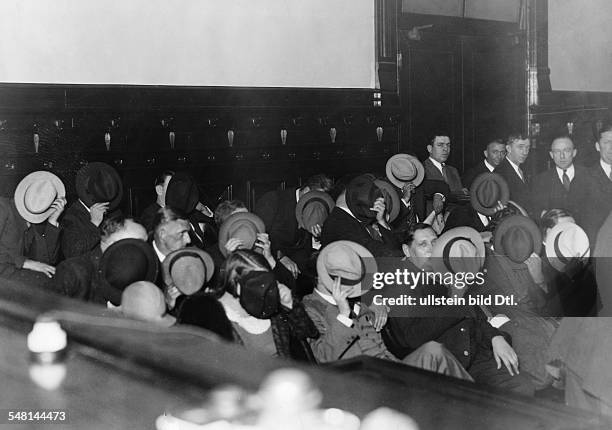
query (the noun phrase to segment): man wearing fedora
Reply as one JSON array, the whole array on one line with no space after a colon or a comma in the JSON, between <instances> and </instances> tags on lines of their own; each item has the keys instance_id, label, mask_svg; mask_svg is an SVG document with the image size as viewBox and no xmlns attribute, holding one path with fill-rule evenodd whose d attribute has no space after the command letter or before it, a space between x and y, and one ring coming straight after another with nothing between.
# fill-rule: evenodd
<instances>
[{"instance_id":1,"label":"man wearing fedora","mask_svg":"<svg viewBox=\"0 0 612 430\"><path fill-rule=\"evenodd\" d=\"M116 211L123 197L123 185L121 179L115 169L105 163L93 162L82 167L76 174L76 187L78 198L66 211L62 221L63 230L61 250L65 258L69 258L85 254L95 248L100 240L100 234L99 227L105 217L120 215Z\"/></svg>"},{"instance_id":2,"label":"man wearing fedora","mask_svg":"<svg viewBox=\"0 0 612 430\"><path fill-rule=\"evenodd\" d=\"M383 331L383 338L390 351L400 358L427 342L434 341L441 343L459 360L476 382L499 387L524 394L533 395L534 389L529 379L520 374L518 357L509 342L509 336L488 323L487 316L478 306L468 305L445 306L428 304L406 307L396 307L391 311L388 322ZM424 269L435 274L463 274L480 272L485 256L484 243L479 233L468 227L459 227L444 233L438 238L433 229L425 224L416 224L406 235L403 246L406 257L400 262L399 269L417 274ZM431 296L440 297L450 297L450 289L444 285L421 281L407 289L405 285L388 285L383 289L385 297L399 297L407 292L417 300ZM449 287L457 294L468 289L468 285L459 285L458 281ZM388 267L387 272L394 272L398 267Z\"/></svg>"},{"instance_id":3,"label":"man wearing fedora","mask_svg":"<svg viewBox=\"0 0 612 430\"><path fill-rule=\"evenodd\" d=\"M512 133L506 141L506 156L493 171L503 177L509 187L510 195L510 200L514 201L529 212L531 209L531 194L529 186L530 182L529 178L521 167L527 159L530 148L530 139L519 133Z\"/></svg>"},{"instance_id":4,"label":"man wearing fedora","mask_svg":"<svg viewBox=\"0 0 612 430\"><path fill-rule=\"evenodd\" d=\"M399 244L386 220L386 206L383 194L370 175L360 175L349 182L344 193L344 199L339 198L336 205L323 225L321 240L322 247L337 240L349 240L360 244L365 247L376 257L387 257L398 256L402 253L399 248Z\"/></svg>"},{"instance_id":5,"label":"man wearing fedora","mask_svg":"<svg viewBox=\"0 0 612 430\"><path fill-rule=\"evenodd\" d=\"M600 156L598 163L589 168L590 184L586 191L585 201L587 202L584 206L580 208L580 215L576 214L578 223L584 228L588 236L592 247L596 246L596 241L598 233L605 220L612 211L612 122L604 123L598 134L598 138L596 144L596 148Z\"/></svg>"},{"instance_id":6,"label":"man wearing fedora","mask_svg":"<svg viewBox=\"0 0 612 430\"><path fill-rule=\"evenodd\" d=\"M93 300L92 285L100 266L100 259L108 247L120 240L129 238L147 241L147 233L143 226L137 223L131 218L118 217L104 220L100 227L101 235L100 243L92 250L80 256L70 258L63 261L57 266L55 276L51 282L50 288L61 294L86 301Z\"/></svg>"},{"instance_id":7,"label":"man wearing fedora","mask_svg":"<svg viewBox=\"0 0 612 430\"><path fill-rule=\"evenodd\" d=\"M567 135L559 135L552 140L549 154L554 163L554 167L535 176L533 180L531 189L533 208L533 216L538 218L546 211L552 209L565 209L578 216L582 210L588 206L584 197L590 186L588 169L575 164L574 161L577 151L571 138Z\"/></svg>"},{"instance_id":8,"label":"man wearing fedora","mask_svg":"<svg viewBox=\"0 0 612 430\"><path fill-rule=\"evenodd\" d=\"M439 343L429 341L401 359L395 357L385 346L380 333L383 325L365 303L356 302L370 288L367 277L379 271L373 255L364 247L351 241L336 241L323 248L317 259L318 282L315 291L304 298L303 302L308 314L316 326L320 334L319 338L310 340L312 351L319 362L331 362L363 355L371 356L405 364L463 379L471 380L470 376L450 352Z\"/></svg>"},{"instance_id":9,"label":"man wearing fedora","mask_svg":"<svg viewBox=\"0 0 612 430\"><path fill-rule=\"evenodd\" d=\"M331 179L321 173L308 178L303 186L299 188L290 188L286 190L276 190L265 193L255 204L254 213L263 220L271 242L273 251L281 263L289 269L296 279L300 272L305 269L307 259L301 258L297 254L309 240L300 230L296 216L296 208L300 199L310 191L329 192L333 185ZM320 231L320 227L312 226L316 228L307 233L317 236Z\"/></svg>"},{"instance_id":10,"label":"man wearing fedora","mask_svg":"<svg viewBox=\"0 0 612 430\"><path fill-rule=\"evenodd\" d=\"M495 139L490 141L489 141L483 151L484 159L479 162L465 172L462 178L462 184L470 190L474 180L482 173L492 173L498 165L499 165L506 155L505 144L499 139Z\"/></svg>"},{"instance_id":11,"label":"man wearing fedora","mask_svg":"<svg viewBox=\"0 0 612 430\"><path fill-rule=\"evenodd\" d=\"M13 199L0 198L0 277L22 280L31 284L42 286L55 274L54 264L58 261L59 250L60 228L58 220L65 207L65 187L61 180L52 173L44 171L37 171L26 176L18 185L15 191Z\"/></svg>"}]
</instances>

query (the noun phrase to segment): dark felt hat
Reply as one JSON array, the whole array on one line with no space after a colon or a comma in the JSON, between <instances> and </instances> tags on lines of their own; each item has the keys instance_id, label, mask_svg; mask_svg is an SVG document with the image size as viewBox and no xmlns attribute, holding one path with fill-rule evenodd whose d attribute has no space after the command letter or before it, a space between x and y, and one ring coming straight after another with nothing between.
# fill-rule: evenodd
<instances>
[{"instance_id":1,"label":"dark felt hat","mask_svg":"<svg viewBox=\"0 0 612 430\"><path fill-rule=\"evenodd\" d=\"M207 252L195 247L189 247L180 249L172 252L165 257L162 265L164 281L169 286L174 286L185 295L190 295L195 293L201 289L203 285L209 281L213 275L214 271L214 263L212 258Z\"/></svg>"},{"instance_id":2,"label":"dark felt hat","mask_svg":"<svg viewBox=\"0 0 612 430\"><path fill-rule=\"evenodd\" d=\"M523 263L533 253L539 254L542 244L542 239L540 230L533 220L522 215L511 215L501 221L494 231L494 247L497 253L507 256L511 260L516 263Z\"/></svg>"},{"instance_id":3,"label":"dark felt hat","mask_svg":"<svg viewBox=\"0 0 612 430\"><path fill-rule=\"evenodd\" d=\"M483 173L475 178L470 189L470 195L472 207L478 212L484 215L489 216L495 213L495 208L499 201L505 206L508 202L510 194L508 185L504 178L498 174L492 173Z\"/></svg>"},{"instance_id":4,"label":"dark felt hat","mask_svg":"<svg viewBox=\"0 0 612 430\"><path fill-rule=\"evenodd\" d=\"M333 286L334 278L341 277L341 285L355 289L349 297L354 297L359 296L368 291L371 287L370 283L367 278L377 272L377 264L371 252L361 245L351 241L342 240L333 242L324 247L319 254L316 265L319 285L323 286L330 293Z\"/></svg>"},{"instance_id":5,"label":"dark felt hat","mask_svg":"<svg viewBox=\"0 0 612 430\"><path fill-rule=\"evenodd\" d=\"M237 212L228 217L220 227L218 247L225 258L227 255L227 251L224 246L230 238L236 238L242 240L246 249L251 249L257 239L257 233L265 233L265 225L262 219L253 213L247 212Z\"/></svg>"},{"instance_id":6,"label":"dark felt hat","mask_svg":"<svg viewBox=\"0 0 612 430\"><path fill-rule=\"evenodd\" d=\"M434 243L432 251L431 264L434 271L442 273L457 273L461 272L466 273L474 273L479 272L484 264L485 256L485 247L483 239L479 232L470 227L463 226L451 229L442 234Z\"/></svg>"},{"instance_id":7,"label":"dark felt hat","mask_svg":"<svg viewBox=\"0 0 612 430\"><path fill-rule=\"evenodd\" d=\"M168 184L165 196L165 205L177 209L185 214L189 215L193 212L199 201L199 191L196 183L193 177L184 172L178 172L173 175Z\"/></svg>"},{"instance_id":8,"label":"dark felt hat","mask_svg":"<svg viewBox=\"0 0 612 430\"><path fill-rule=\"evenodd\" d=\"M351 180L347 187L345 197L347 206L354 216L360 221L366 223L370 223L376 219L376 212L369 208L372 208L376 199L383 197L383 193L376 185L370 175L361 175Z\"/></svg>"},{"instance_id":9,"label":"dark felt hat","mask_svg":"<svg viewBox=\"0 0 612 430\"><path fill-rule=\"evenodd\" d=\"M425 174L424 166L422 164L416 157L408 154L395 154L386 162L386 175L390 182L399 188L401 188L408 183L412 183L416 186L420 185L424 178Z\"/></svg>"},{"instance_id":10,"label":"dark felt hat","mask_svg":"<svg viewBox=\"0 0 612 430\"><path fill-rule=\"evenodd\" d=\"M78 197L87 207L91 207L95 203L109 202L109 211L111 211L119 205L123 196L123 185L120 177L116 170L108 164L100 162L92 162L82 167L76 174L76 189Z\"/></svg>"},{"instance_id":11,"label":"dark felt hat","mask_svg":"<svg viewBox=\"0 0 612 430\"><path fill-rule=\"evenodd\" d=\"M400 198L398 194L397 189L387 181L380 179L376 179L374 182L382 192L385 199L386 212L389 214L389 222L393 222L399 214L400 210Z\"/></svg>"},{"instance_id":12,"label":"dark felt hat","mask_svg":"<svg viewBox=\"0 0 612 430\"><path fill-rule=\"evenodd\" d=\"M138 281L144 281L155 282L158 274L158 258L152 246L144 241L130 238L117 241L107 248L101 258L99 271L102 282L104 298L115 305L119 305L121 300L121 294L126 287Z\"/></svg>"},{"instance_id":13,"label":"dark felt hat","mask_svg":"<svg viewBox=\"0 0 612 430\"><path fill-rule=\"evenodd\" d=\"M300 197L296 205L296 217L299 227L304 229L310 231L313 226L318 225L322 226L328 216L334 207L335 203L328 193L312 190Z\"/></svg>"}]
</instances>

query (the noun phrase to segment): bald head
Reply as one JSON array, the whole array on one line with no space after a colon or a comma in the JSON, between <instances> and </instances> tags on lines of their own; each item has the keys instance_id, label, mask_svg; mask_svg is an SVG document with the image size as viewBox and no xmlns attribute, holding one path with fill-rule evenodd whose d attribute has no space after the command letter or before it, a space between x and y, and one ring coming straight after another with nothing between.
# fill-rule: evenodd
<instances>
[{"instance_id":1,"label":"bald head","mask_svg":"<svg viewBox=\"0 0 612 430\"><path fill-rule=\"evenodd\" d=\"M102 227L102 236L100 245L103 253L111 244L123 239L136 239L146 241L148 237L146 230L142 225L137 223L132 218L124 218L126 219L109 221L104 225Z\"/></svg>"}]
</instances>

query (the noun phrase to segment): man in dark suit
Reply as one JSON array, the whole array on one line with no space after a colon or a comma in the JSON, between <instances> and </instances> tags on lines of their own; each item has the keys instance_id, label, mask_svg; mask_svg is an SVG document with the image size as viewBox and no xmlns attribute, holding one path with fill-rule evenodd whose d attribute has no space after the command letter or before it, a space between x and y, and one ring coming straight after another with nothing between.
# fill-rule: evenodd
<instances>
[{"instance_id":1,"label":"man in dark suit","mask_svg":"<svg viewBox=\"0 0 612 430\"><path fill-rule=\"evenodd\" d=\"M332 186L332 181L322 173L308 178L304 186L300 188L292 188L285 190L270 191L262 196L256 203L254 213L263 220L272 245L274 256L297 277L304 268L306 261L294 261L297 252L304 247L302 243L303 235L298 227L296 215L296 206L299 199L308 192L313 190L325 192L329 192Z\"/></svg>"},{"instance_id":2,"label":"man in dark suit","mask_svg":"<svg viewBox=\"0 0 612 430\"><path fill-rule=\"evenodd\" d=\"M533 217L539 218L543 212L552 209L566 209L573 215L578 216L585 206L584 195L589 186L589 174L586 168L574 164L573 160L577 153L572 140L569 136L557 136L551 143L550 155L554 162L555 167L539 174L533 180L531 185Z\"/></svg>"},{"instance_id":3,"label":"man in dark suit","mask_svg":"<svg viewBox=\"0 0 612 430\"><path fill-rule=\"evenodd\" d=\"M469 189L477 176L483 173L493 172L496 167L501 163L506 154L505 146L503 142L497 138L488 143L483 152L485 158L464 173L462 180L463 185Z\"/></svg>"},{"instance_id":4,"label":"man in dark suit","mask_svg":"<svg viewBox=\"0 0 612 430\"><path fill-rule=\"evenodd\" d=\"M587 203L581 208L581 212L577 220L586 232L589 237L592 250L594 247L597 233L612 210L612 123L607 123L601 128L596 144L596 148L600 155L600 161L589 169L591 184L586 191L588 195L584 198Z\"/></svg>"},{"instance_id":5,"label":"man in dark suit","mask_svg":"<svg viewBox=\"0 0 612 430\"><path fill-rule=\"evenodd\" d=\"M521 134L511 134L506 141L506 158L501 161L494 171L505 179L508 185L510 192L510 199L522 207L529 212L531 208L531 202L529 184L529 179L520 167L526 161L530 148L530 141Z\"/></svg>"},{"instance_id":6,"label":"man in dark suit","mask_svg":"<svg viewBox=\"0 0 612 430\"><path fill-rule=\"evenodd\" d=\"M464 193L464 188L459 173L455 167L445 164L450 154L451 143L448 135L441 133L436 133L426 147L430 155L423 163L425 170L425 180L437 180L442 181L448 184L451 193Z\"/></svg>"}]
</instances>

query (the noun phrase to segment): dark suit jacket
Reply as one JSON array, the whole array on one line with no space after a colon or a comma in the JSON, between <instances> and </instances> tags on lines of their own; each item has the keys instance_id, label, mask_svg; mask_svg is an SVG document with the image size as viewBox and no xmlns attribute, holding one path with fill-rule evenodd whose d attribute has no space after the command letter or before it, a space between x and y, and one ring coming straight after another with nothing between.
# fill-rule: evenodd
<instances>
[{"instance_id":1,"label":"dark suit jacket","mask_svg":"<svg viewBox=\"0 0 612 430\"><path fill-rule=\"evenodd\" d=\"M543 210L547 210L555 208L562 208L571 212L578 219L586 204L585 200L586 192L590 187L589 171L583 166L574 165L575 169L575 174L573 179L570 184L570 192L566 191L557 173L556 167L543 172L534 177L531 186L531 198L533 213L533 217L539 217Z\"/></svg>"},{"instance_id":2,"label":"dark suit jacket","mask_svg":"<svg viewBox=\"0 0 612 430\"><path fill-rule=\"evenodd\" d=\"M51 288L55 291L61 294L87 301L91 300L93 294L92 287L92 282L98 271L102 252L100 247L96 246L93 250L82 255L65 260L57 266L55 275L51 282Z\"/></svg>"},{"instance_id":3,"label":"dark suit jacket","mask_svg":"<svg viewBox=\"0 0 612 430\"><path fill-rule=\"evenodd\" d=\"M0 198L0 274L9 275L22 268L25 260L30 259L48 264L55 264L58 258L59 248L60 229L53 226L47 222L43 224L27 226L26 222L19 214L12 199L6 198Z\"/></svg>"},{"instance_id":4,"label":"dark suit jacket","mask_svg":"<svg viewBox=\"0 0 612 430\"><path fill-rule=\"evenodd\" d=\"M383 257L402 256L403 254L397 241L391 231L381 227L380 230L383 241L374 239L363 224L344 210L338 207L335 207L323 225L321 237L321 245L325 246L330 243L339 240L346 240L353 241L360 244L366 248L372 253L374 257Z\"/></svg>"},{"instance_id":5,"label":"dark suit jacket","mask_svg":"<svg viewBox=\"0 0 612 430\"><path fill-rule=\"evenodd\" d=\"M61 247L64 257L69 258L82 255L95 248L100 243L100 231L90 220L90 214L78 199L67 209L62 220L63 233Z\"/></svg>"},{"instance_id":6,"label":"dark suit jacket","mask_svg":"<svg viewBox=\"0 0 612 430\"><path fill-rule=\"evenodd\" d=\"M145 208L141 215L139 219L140 222L145 228L149 233L152 232L154 219L157 212L162 207L156 202L155 202Z\"/></svg>"},{"instance_id":7,"label":"dark suit jacket","mask_svg":"<svg viewBox=\"0 0 612 430\"><path fill-rule=\"evenodd\" d=\"M451 193L461 192L463 188L461 178L456 168L447 164L446 163L446 168L449 188ZM427 158L423 163L425 171L425 180L433 180L444 181L441 171L433 164L430 158Z\"/></svg>"},{"instance_id":8,"label":"dark suit jacket","mask_svg":"<svg viewBox=\"0 0 612 430\"><path fill-rule=\"evenodd\" d=\"M589 169L589 176L590 184L586 190L585 203L578 215L577 222L583 227L589 238L591 245L591 249L594 249L594 245L597 238L597 234L612 210L612 182L606 175L598 160L597 164Z\"/></svg>"},{"instance_id":9,"label":"dark suit jacket","mask_svg":"<svg viewBox=\"0 0 612 430\"><path fill-rule=\"evenodd\" d=\"M486 231L487 227L482 222L476 210L470 205L456 205L451 211L445 223L444 232L453 228L461 226L466 226L471 227L480 232Z\"/></svg>"},{"instance_id":10,"label":"dark suit jacket","mask_svg":"<svg viewBox=\"0 0 612 430\"><path fill-rule=\"evenodd\" d=\"M489 169L487 168L483 159L478 163L474 166L467 170L463 175L462 182L465 187L469 189L471 186L475 178L479 175L483 173L490 173Z\"/></svg>"},{"instance_id":11,"label":"dark suit jacket","mask_svg":"<svg viewBox=\"0 0 612 430\"><path fill-rule=\"evenodd\" d=\"M296 192L296 188L291 188L286 190L281 190L271 191L263 195L257 202L255 206L254 213L258 215L263 220L272 245L273 252L280 251L285 255L290 257L298 247L298 226L295 211L297 202L295 196Z\"/></svg>"},{"instance_id":12,"label":"dark suit jacket","mask_svg":"<svg viewBox=\"0 0 612 430\"><path fill-rule=\"evenodd\" d=\"M523 172L526 182L523 182L507 159L505 157L497 168L493 171L503 177L506 181L508 185L510 193L510 199L518 204L525 209L528 213L532 213L531 204L531 196L529 186L529 178L526 172Z\"/></svg>"}]
</instances>

